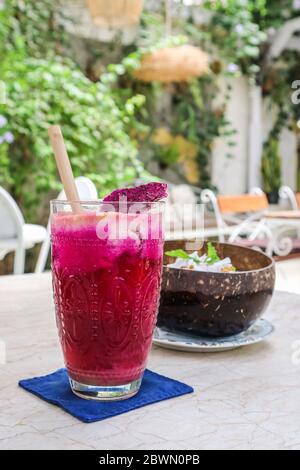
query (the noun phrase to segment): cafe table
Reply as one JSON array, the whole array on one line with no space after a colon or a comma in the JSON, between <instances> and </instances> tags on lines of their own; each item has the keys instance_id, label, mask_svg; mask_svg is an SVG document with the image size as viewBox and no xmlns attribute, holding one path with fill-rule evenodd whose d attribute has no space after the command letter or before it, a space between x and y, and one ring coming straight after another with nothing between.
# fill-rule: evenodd
<instances>
[{"instance_id":1,"label":"cafe table","mask_svg":"<svg viewBox=\"0 0 300 470\"><path fill-rule=\"evenodd\" d=\"M102 450L149 449L178 450L232 449L300 449L300 296L288 293L276 292L271 306L266 316L275 326L275 332L266 342L225 353L208 354L179 352L153 347L148 366L151 370L182 381L194 387L194 393L148 406L107 420L91 424L83 424L60 409L41 400L19 388L17 384L20 379L43 375L62 367L62 358L57 338L52 299L50 273L38 275L7 276L0 278L0 345L2 352L0 370L0 449L95 449Z\"/></svg>"},{"instance_id":2,"label":"cafe table","mask_svg":"<svg viewBox=\"0 0 300 470\"><path fill-rule=\"evenodd\" d=\"M288 225L292 227L300 227L300 210L292 210L288 211L269 211L264 214L264 216L268 221L273 223L275 226L275 224L284 225L282 224Z\"/></svg>"}]
</instances>

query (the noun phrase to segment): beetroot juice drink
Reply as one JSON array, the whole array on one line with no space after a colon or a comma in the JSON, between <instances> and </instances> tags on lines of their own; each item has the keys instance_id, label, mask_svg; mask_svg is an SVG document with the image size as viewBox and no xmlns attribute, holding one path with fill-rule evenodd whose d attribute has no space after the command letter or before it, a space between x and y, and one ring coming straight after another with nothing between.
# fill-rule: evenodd
<instances>
[{"instance_id":1,"label":"beetroot juice drink","mask_svg":"<svg viewBox=\"0 0 300 470\"><path fill-rule=\"evenodd\" d=\"M152 337L156 322L160 290L163 248L162 225L162 203L139 204L138 214L131 213L132 205L119 212L116 204L81 204L80 210L76 213L72 212L69 202L52 202L52 221L51 228L53 285L57 324L66 366L74 393L86 398L103 399L117 399L129 397L138 392L152 342Z\"/></svg>"}]
</instances>

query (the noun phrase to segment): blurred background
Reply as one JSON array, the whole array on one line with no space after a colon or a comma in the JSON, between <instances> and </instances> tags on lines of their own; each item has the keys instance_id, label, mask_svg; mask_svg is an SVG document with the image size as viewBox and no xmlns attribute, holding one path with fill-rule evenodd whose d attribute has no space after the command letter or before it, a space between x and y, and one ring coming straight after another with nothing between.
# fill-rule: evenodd
<instances>
[{"instance_id":1,"label":"blurred background","mask_svg":"<svg viewBox=\"0 0 300 470\"><path fill-rule=\"evenodd\" d=\"M147 0L63 0L0 0L0 184L14 199L27 222L46 226L49 214L48 203L61 189L47 133L48 124L61 124L75 176L84 175L94 182L100 196L117 187L158 178L176 185L185 183L199 190L208 188L219 194L242 194L254 187L263 188L271 204L279 203L279 189L284 185L300 192L300 0ZM0 274L11 273L13 253L5 255L0 263ZM38 251L30 250L25 270L32 271Z\"/></svg>"}]
</instances>

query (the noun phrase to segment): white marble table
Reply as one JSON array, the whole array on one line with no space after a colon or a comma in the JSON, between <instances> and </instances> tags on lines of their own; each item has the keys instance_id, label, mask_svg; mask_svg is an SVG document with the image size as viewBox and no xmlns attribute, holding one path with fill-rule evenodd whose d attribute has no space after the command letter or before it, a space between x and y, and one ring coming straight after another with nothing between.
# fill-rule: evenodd
<instances>
[{"instance_id":1,"label":"white marble table","mask_svg":"<svg viewBox=\"0 0 300 470\"><path fill-rule=\"evenodd\" d=\"M48 404L17 387L18 379L49 373L62 366L62 359L57 340L51 293L50 274L0 277L0 339L6 343L7 363L0 365L0 449L166 449L300 449L300 361L292 361L293 345L300 350L300 296L277 292L267 317L276 325L276 332L268 342L236 351L218 354L200 355L168 351L153 347L149 367L158 372L186 382L195 388L194 394L153 405L96 424L83 424L54 406Z\"/></svg>"}]
</instances>

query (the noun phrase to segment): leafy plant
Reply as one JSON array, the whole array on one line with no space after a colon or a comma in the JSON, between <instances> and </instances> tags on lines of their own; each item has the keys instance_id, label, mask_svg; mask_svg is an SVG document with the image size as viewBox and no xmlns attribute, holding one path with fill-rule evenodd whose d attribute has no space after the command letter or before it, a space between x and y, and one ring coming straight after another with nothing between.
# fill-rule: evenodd
<instances>
[{"instance_id":1,"label":"leafy plant","mask_svg":"<svg viewBox=\"0 0 300 470\"><path fill-rule=\"evenodd\" d=\"M12 134L8 129L8 123L6 117L0 114L0 157L1 169L1 173L3 177L7 183L11 183L11 179L9 171L9 167L8 148L13 142L14 138Z\"/></svg>"},{"instance_id":2,"label":"leafy plant","mask_svg":"<svg viewBox=\"0 0 300 470\"><path fill-rule=\"evenodd\" d=\"M6 49L11 51L14 46L18 51L25 48L28 55L45 59L61 53L63 47L66 43L67 36L64 33L63 29L55 23L55 15L60 4L51 0L31 0L27 1L17 0L5 0L3 9L1 11L1 30L6 29L7 37Z\"/></svg>"},{"instance_id":3,"label":"leafy plant","mask_svg":"<svg viewBox=\"0 0 300 470\"><path fill-rule=\"evenodd\" d=\"M237 66L235 71L240 70L243 74L253 75L258 72L257 62L260 56L262 44L267 40L267 33L261 29L258 19L266 14L266 0L249 1L241 0L206 0L203 6L212 13L211 18L207 30L207 34L212 44L217 47L220 58L224 60L228 64Z\"/></svg>"},{"instance_id":4,"label":"leafy plant","mask_svg":"<svg viewBox=\"0 0 300 470\"><path fill-rule=\"evenodd\" d=\"M230 123L226 118L226 103L219 105L214 105L214 98L219 89L216 81L216 77L209 75L191 81L185 86L176 86L174 96L174 106L172 114L174 117L172 124L172 131L181 134L196 146L197 151L196 155L199 171L199 179L198 183L200 187L209 187L211 184L211 176L210 171L212 152L215 139L222 136L227 139L230 146L234 145L232 138L235 132Z\"/></svg>"},{"instance_id":5,"label":"leafy plant","mask_svg":"<svg viewBox=\"0 0 300 470\"><path fill-rule=\"evenodd\" d=\"M299 107L293 105L289 98L291 83L299 77L299 51L284 51L280 58L271 64L266 59L270 47L276 31L287 21L299 15L299 5L292 0L207 0L202 3L210 15L208 22L199 26L195 25L191 20L187 23L186 30L192 38L205 46L215 58L211 65L213 72L223 76L244 74L252 82L263 86L264 94L269 97L272 106L278 113L279 117L272 130L271 147L274 146L274 141L279 139L281 132L284 128L289 128L294 131L298 141L298 178L300 191L300 120ZM275 181L279 178L280 168L277 164L273 177ZM264 150L268 149L267 143ZM213 80L213 76L209 77Z\"/></svg>"},{"instance_id":6,"label":"leafy plant","mask_svg":"<svg viewBox=\"0 0 300 470\"><path fill-rule=\"evenodd\" d=\"M264 148L264 178L269 186L278 186L280 167L275 143L284 127L292 129L300 142L299 107L293 106L288 98L292 81L299 78L299 55L293 51L285 52L272 67L266 65L265 57L270 46L270 35L287 20L299 15L292 0L204 0L201 4L209 14L201 25L194 21L192 9L181 2L175 2L173 24L176 35L166 37L162 1L151 14L146 7L142 17L142 26L134 44L120 48L120 63L110 65L97 84L88 79L86 72L77 66L68 47L68 35L54 22L58 2L47 0L6 0L4 9L0 10L0 79L6 82L9 102L0 108L0 112L7 120L5 131L14 134L14 143L3 142L0 146L0 184L6 185L31 212L49 191L58 189L57 176L46 130L49 123L59 122L62 126L75 174L88 174L97 184L101 193L124 184L145 171L138 157L138 149L147 161L154 159L180 173L180 177L196 184L209 187L212 150L217 137L227 138L229 157L235 142L235 132L226 118L226 106L230 98L230 86L225 93L221 104L216 105L214 99L219 93L218 83L221 77L244 75L263 86L264 93L278 110L281 119L276 122L270 137ZM206 50L211 56L211 71L209 75L185 84L167 85L139 83L131 73L138 67L143 56L161 47L183 44L187 41ZM196 149L193 161L186 157L177 141L172 141L169 146L153 145L152 138L158 127L166 127L175 138L181 137ZM275 168L269 168L269 161L276 161ZM184 32L185 36L177 36L178 31ZM184 16L177 15L182 7ZM167 96L167 106L161 106ZM300 172L300 146L299 142L299 176Z\"/></svg>"},{"instance_id":7,"label":"leafy plant","mask_svg":"<svg viewBox=\"0 0 300 470\"><path fill-rule=\"evenodd\" d=\"M100 194L104 194L114 188L130 182L143 173L143 167L138 158L136 141L128 136L128 129L133 126L136 110L143 105L143 97L132 95L117 104L109 85L103 82L95 83L89 80L72 60L56 53L59 33L53 24L49 25L52 8L47 0L29 1L22 8L23 2L9 0L4 10L0 10L0 60L0 78L6 83L8 100L6 104L1 107L0 112L7 121L8 131L14 135L14 142L0 151L0 183L8 188L26 209L30 216L39 205L42 197L46 196L52 190L58 191L59 186L55 164L47 133L47 129L50 124L59 123L62 127L68 151L75 175L86 174L97 184ZM43 25L46 20L48 26Z\"/></svg>"},{"instance_id":8,"label":"leafy plant","mask_svg":"<svg viewBox=\"0 0 300 470\"><path fill-rule=\"evenodd\" d=\"M264 145L262 160L262 173L265 193L270 193L279 191L282 184L281 169L281 158L279 150L279 141L274 137L272 135Z\"/></svg>"}]
</instances>

